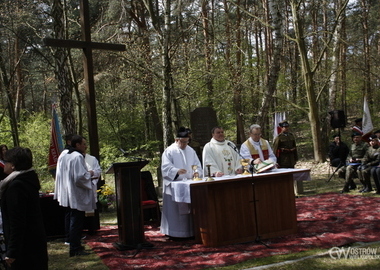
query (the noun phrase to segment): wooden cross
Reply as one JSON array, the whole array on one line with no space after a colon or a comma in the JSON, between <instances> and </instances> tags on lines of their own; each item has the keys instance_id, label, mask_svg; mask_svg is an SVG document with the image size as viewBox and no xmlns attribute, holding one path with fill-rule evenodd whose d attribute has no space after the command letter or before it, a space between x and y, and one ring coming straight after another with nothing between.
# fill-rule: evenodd
<instances>
[{"instance_id":1,"label":"wooden cross","mask_svg":"<svg viewBox=\"0 0 380 270\"><path fill-rule=\"evenodd\" d=\"M87 111L88 121L89 137L90 149L91 155L95 156L99 161L99 148L98 131L96 109L95 91L94 82L93 65L92 50L95 49L111 50L116 51L125 51L126 49L125 45L119 44L115 44L91 42L91 32L89 20L89 7L88 0L80 0L80 11L82 35L82 41L45 38L44 42L46 46L74 48L79 48L83 49L84 57L84 67L85 87Z\"/></svg>"}]
</instances>

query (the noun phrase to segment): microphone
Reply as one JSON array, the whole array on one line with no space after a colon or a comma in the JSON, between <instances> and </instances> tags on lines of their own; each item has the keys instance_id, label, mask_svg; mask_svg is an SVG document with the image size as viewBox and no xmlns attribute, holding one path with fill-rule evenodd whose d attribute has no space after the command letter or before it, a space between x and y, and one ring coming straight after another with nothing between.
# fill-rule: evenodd
<instances>
[{"instance_id":1,"label":"microphone","mask_svg":"<svg viewBox=\"0 0 380 270\"><path fill-rule=\"evenodd\" d=\"M227 143L229 147L230 146L235 152L237 152L242 159L245 159L240 153L237 148L232 142L228 141Z\"/></svg>"},{"instance_id":2,"label":"microphone","mask_svg":"<svg viewBox=\"0 0 380 270\"><path fill-rule=\"evenodd\" d=\"M232 142L228 141L227 143L229 147L230 146L235 152L237 152L242 159L245 159L240 153L237 148ZM253 171L254 172L256 171L253 165L251 164L249 164L249 170L253 175Z\"/></svg>"},{"instance_id":3,"label":"microphone","mask_svg":"<svg viewBox=\"0 0 380 270\"><path fill-rule=\"evenodd\" d=\"M229 146L236 152L238 152L237 148L234 144L229 141L227 142L228 146Z\"/></svg>"}]
</instances>

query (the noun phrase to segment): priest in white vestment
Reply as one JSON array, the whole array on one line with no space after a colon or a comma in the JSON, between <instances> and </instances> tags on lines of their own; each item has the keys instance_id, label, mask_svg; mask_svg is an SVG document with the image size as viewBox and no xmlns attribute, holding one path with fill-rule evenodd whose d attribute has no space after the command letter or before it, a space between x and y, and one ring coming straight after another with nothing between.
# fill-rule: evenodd
<instances>
[{"instance_id":1,"label":"priest in white vestment","mask_svg":"<svg viewBox=\"0 0 380 270\"><path fill-rule=\"evenodd\" d=\"M209 143L204 146L202 156L204 171L204 173L207 177L208 173L208 169L205 165L210 165L210 172L211 176L220 177L224 175L233 175L242 173L242 166L240 160L242 159L239 155L238 151L235 145L230 141L225 139L224 130L220 127L216 127L212 129L212 138Z\"/></svg>"},{"instance_id":2,"label":"priest in white vestment","mask_svg":"<svg viewBox=\"0 0 380 270\"><path fill-rule=\"evenodd\" d=\"M173 238L186 238L194 236L193 225L190 204L175 202L172 196L171 183L174 181L180 181L193 178L193 174L192 165L197 165L199 174L199 177L203 177L201 164L195 151L188 145L189 141L189 134L183 126L178 131L175 142L166 149L162 155L162 161L161 168L163 180L163 203L161 223L160 232Z\"/></svg>"}]
</instances>

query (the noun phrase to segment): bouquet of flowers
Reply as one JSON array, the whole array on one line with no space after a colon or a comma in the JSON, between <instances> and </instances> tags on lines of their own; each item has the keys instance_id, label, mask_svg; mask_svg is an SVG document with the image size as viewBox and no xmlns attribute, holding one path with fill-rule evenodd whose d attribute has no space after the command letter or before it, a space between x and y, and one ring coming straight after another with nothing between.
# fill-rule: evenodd
<instances>
[{"instance_id":1,"label":"bouquet of flowers","mask_svg":"<svg viewBox=\"0 0 380 270\"><path fill-rule=\"evenodd\" d=\"M99 201L103 207L103 208L108 209L109 206L113 206L116 200L116 196L114 191L113 190L109 185L105 184L103 186L102 185L98 191L97 191L99 195L98 198Z\"/></svg>"}]
</instances>

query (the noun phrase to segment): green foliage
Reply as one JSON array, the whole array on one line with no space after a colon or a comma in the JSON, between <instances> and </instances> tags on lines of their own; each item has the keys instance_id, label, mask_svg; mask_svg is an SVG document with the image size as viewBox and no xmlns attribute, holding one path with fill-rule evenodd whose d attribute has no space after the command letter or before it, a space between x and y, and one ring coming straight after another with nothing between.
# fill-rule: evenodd
<instances>
[{"instance_id":1,"label":"green foliage","mask_svg":"<svg viewBox=\"0 0 380 270\"><path fill-rule=\"evenodd\" d=\"M173 126L190 126L190 112L198 107L207 106L211 100L221 126L225 128L228 139L236 140L236 113L242 114L246 129L258 115L266 86L274 48L272 39L263 39L263 33L270 37L272 33L266 25L259 23L267 19L261 16L266 13L262 5L249 5L239 15L235 6L227 3L228 9L217 8L219 3L208 3L213 16L208 17L209 28L205 30L198 15L199 7L197 2L186 1L179 5L173 2L169 51L172 84ZM155 106L160 122L163 83L162 72L162 40L152 25L142 23L152 21L145 5L137 1L125 6L119 1L95 1L89 3L92 41L126 44L126 52L101 51L95 50L93 54L99 139L102 169L106 169L114 162L128 159L122 156L119 147L127 151L130 155L155 160L161 138L157 138L154 129L161 123L153 123L151 106ZM54 36L51 1L34 1L29 5L18 5L15 1L5 0L0 5L4 10L1 25L2 56L4 65L0 89L7 89L5 83L8 78L12 97L18 97L17 89L23 89L20 104L26 111L22 114L24 118L19 124L22 145L33 147L36 168L47 182L52 180L45 169L49 139L49 116L44 120L43 114L48 100L57 100L57 83L54 72L53 49L42 45L41 37ZM368 10L357 1L352 1L347 9L341 44L339 49L343 54L339 58L346 61L338 64L339 70L331 70L334 54L331 45L320 60L322 65L315 70L314 79L320 117L324 119L330 103L329 82L332 73L337 72L337 109L345 110L349 120L362 115L362 100L364 92L368 92L374 125L380 128L378 94L379 55L375 44L377 39L379 2L368 1ZM289 106L289 101L309 110L300 68L299 53L293 39L285 38L283 42L281 68L275 94L268 110L269 114L275 111L288 111L295 130L311 128L303 124L308 117L305 112L296 107ZM336 19L337 5L330 5L325 1L317 1L305 6L306 1L301 1L299 13L304 24L306 46L310 63L315 64ZM63 29L69 39L80 40L79 10L77 1L68 1L66 7L67 28ZM4 98L0 104L3 114L0 120L0 142L13 146L7 115L7 102ZM71 49L74 83L82 90L83 71L81 50ZM83 129L87 132L84 95L81 90L79 99L73 101L81 104L83 116ZM240 90L241 111L237 112L234 105L236 88ZM163 7L154 5L154 12L161 20L165 14ZM291 22L289 3L285 4L284 21ZM211 79L213 93L208 92L207 79ZM369 51L364 48L364 39L371 41ZM205 46L209 49L209 58L206 59ZM294 31L288 29L287 35L294 36ZM325 121L322 132L328 129ZM239 16L243 16L240 23L236 23ZM268 117L267 121L269 127L272 119ZM364 32L365 21L369 25ZM18 48L18 56L12 48ZM206 45L206 31L209 39ZM6 71L16 72L14 76Z\"/></svg>"},{"instance_id":2,"label":"green foliage","mask_svg":"<svg viewBox=\"0 0 380 270\"><path fill-rule=\"evenodd\" d=\"M33 161L34 167L39 176L42 188L41 187L42 191L50 190L54 190L54 180L51 174L49 173L47 165L48 165L48 160L50 141L50 132L51 118L46 116L42 113L35 113L25 117L23 121L20 122L20 126L19 130L20 136L20 146L30 148L33 154Z\"/></svg>"},{"instance_id":3,"label":"green foliage","mask_svg":"<svg viewBox=\"0 0 380 270\"><path fill-rule=\"evenodd\" d=\"M8 146L8 148L9 148L13 147L12 130L11 132L10 122L9 118L7 116L3 116L1 119L0 126L0 144L4 144Z\"/></svg>"},{"instance_id":4,"label":"green foliage","mask_svg":"<svg viewBox=\"0 0 380 270\"><path fill-rule=\"evenodd\" d=\"M103 142L103 146L100 149L100 165L102 169L103 173L107 169L114 163L120 162L124 162L126 161L121 152L116 146L112 145L105 145Z\"/></svg>"}]
</instances>

